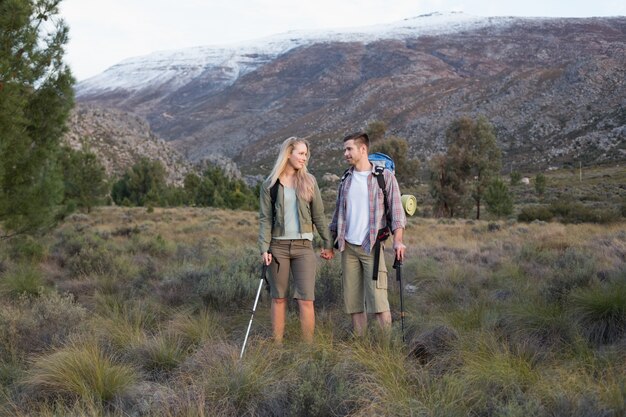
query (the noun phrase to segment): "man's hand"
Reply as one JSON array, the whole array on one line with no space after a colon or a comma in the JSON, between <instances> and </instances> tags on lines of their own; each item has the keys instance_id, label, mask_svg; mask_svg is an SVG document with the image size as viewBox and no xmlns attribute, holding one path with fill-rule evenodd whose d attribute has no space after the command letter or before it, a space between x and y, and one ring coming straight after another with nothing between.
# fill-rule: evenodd
<instances>
[{"instance_id":1,"label":"man's hand","mask_svg":"<svg viewBox=\"0 0 626 417\"><path fill-rule=\"evenodd\" d=\"M263 259L263 263L266 265L268 265L271 263L272 259L272 255L270 252L266 252L262 254Z\"/></svg>"},{"instance_id":2,"label":"man's hand","mask_svg":"<svg viewBox=\"0 0 626 417\"><path fill-rule=\"evenodd\" d=\"M405 253L406 247L403 243L403 233L404 229L400 228L394 230L393 243L393 247L395 254L395 258L403 262Z\"/></svg>"}]
</instances>

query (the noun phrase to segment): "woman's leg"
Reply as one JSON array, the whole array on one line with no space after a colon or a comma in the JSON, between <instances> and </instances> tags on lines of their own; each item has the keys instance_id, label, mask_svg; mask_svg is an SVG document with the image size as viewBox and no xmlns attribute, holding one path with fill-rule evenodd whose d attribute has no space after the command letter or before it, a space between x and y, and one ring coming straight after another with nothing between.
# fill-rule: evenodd
<instances>
[{"instance_id":1,"label":"woman's leg","mask_svg":"<svg viewBox=\"0 0 626 417\"><path fill-rule=\"evenodd\" d=\"M303 340L307 343L312 343L314 333L315 321L314 302L311 300L297 300L299 307L299 315Z\"/></svg>"},{"instance_id":2,"label":"woman's leg","mask_svg":"<svg viewBox=\"0 0 626 417\"><path fill-rule=\"evenodd\" d=\"M281 344L283 339L285 325L287 304L287 298L273 298L271 305L271 319L274 339L277 344Z\"/></svg>"}]
</instances>

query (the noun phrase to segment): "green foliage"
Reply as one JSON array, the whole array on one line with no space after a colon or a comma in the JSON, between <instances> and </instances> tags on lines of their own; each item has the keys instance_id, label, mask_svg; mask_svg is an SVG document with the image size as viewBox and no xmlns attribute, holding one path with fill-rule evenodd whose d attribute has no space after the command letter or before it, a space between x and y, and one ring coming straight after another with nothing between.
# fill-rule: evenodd
<instances>
[{"instance_id":1,"label":"green foliage","mask_svg":"<svg viewBox=\"0 0 626 417\"><path fill-rule=\"evenodd\" d=\"M538 195L541 196L544 194L547 186L547 179L545 175L541 173L538 173L535 178L535 190Z\"/></svg>"},{"instance_id":2,"label":"green foliage","mask_svg":"<svg viewBox=\"0 0 626 417\"><path fill-rule=\"evenodd\" d=\"M57 161L60 141L65 129L65 122L73 103L73 79L69 69L63 61L64 47L68 40L68 28L58 16L58 0L8 0L0 2L0 83L0 220L7 235L23 233L35 233L45 230L54 224L62 210L58 206L63 196L63 185Z\"/></svg>"},{"instance_id":3,"label":"green foliage","mask_svg":"<svg viewBox=\"0 0 626 417\"><path fill-rule=\"evenodd\" d=\"M408 143L405 139L392 136L378 142L371 146L370 152L381 152L388 155L394 160L395 166L395 174L398 181L402 186L405 186L413 184L417 182L417 176L419 169L419 160L409 160L408 157L409 150Z\"/></svg>"},{"instance_id":4,"label":"green foliage","mask_svg":"<svg viewBox=\"0 0 626 417\"><path fill-rule=\"evenodd\" d=\"M111 192L111 196L114 202L119 205L126 205L129 203L134 206L142 206L148 203L153 203L158 205L163 191L166 187L166 174L165 169L160 161L152 161L146 158L142 158L125 173L121 179L114 183Z\"/></svg>"},{"instance_id":5,"label":"green foliage","mask_svg":"<svg viewBox=\"0 0 626 417\"><path fill-rule=\"evenodd\" d=\"M187 193L189 201L198 206L237 209L253 210L258 209L258 194L253 192L254 191L241 180L229 178L220 167L214 166L206 169L202 177L198 177L193 174L188 175L185 179L185 190Z\"/></svg>"},{"instance_id":6,"label":"green foliage","mask_svg":"<svg viewBox=\"0 0 626 417\"><path fill-rule=\"evenodd\" d=\"M564 223L594 223L603 224L617 222L620 220L620 214L617 210L594 208L586 206L579 202L574 202L566 199L552 202L550 205L528 206L523 208L517 217L519 221L529 222L534 220L549 221L555 218Z\"/></svg>"},{"instance_id":7,"label":"green foliage","mask_svg":"<svg viewBox=\"0 0 626 417\"><path fill-rule=\"evenodd\" d=\"M373 121L369 123L366 129L366 132L370 140L371 144L373 144L383 139L385 135L387 130L387 126L384 121L376 120L378 121Z\"/></svg>"},{"instance_id":8,"label":"green foliage","mask_svg":"<svg viewBox=\"0 0 626 417\"><path fill-rule=\"evenodd\" d=\"M430 169L431 173L430 182L430 193L434 200L433 212L436 217L454 217L464 215L468 207L467 190L466 184L459 172L453 168L451 159L445 155L435 155L430 162Z\"/></svg>"},{"instance_id":9,"label":"green foliage","mask_svg":"<svg viewBox=\"0 0 626 417\"><path fill-rule=\"evenodd\" d=\"M520 172L516 171L512 171L510 174L510 185L512 186L516 186L520 184L522 176Z\"/></svg>"},{"instance_id":10,"label":"green foliage","mask_svg":"<svg viewBox=\"0 0 626 417\"><path fill-rule=\"evenodd\" d=\"M63 147L61 157L61 164L63 172L64 184L64 201L66 204L72 202L78 207L84 209L89 213L94 206L101 204L108 191L108 186L106 182L106 175L104 167L97 158L95 154L86 149L76 151L68 147Z\"/></svg>"},{"instance_id":11,"label":"green foliage","mask_svg":"<svg viewBox=\"0 0 626 417\"><path fill-rule=\"evenodd\" d=\"M1 281L0 282L0 293L15 297L24 294L34 296L38 295L43 285L43 281L41 273L38 268L28 264L21 264L12 269L11 269L0 274Z\"/></svg>"},{"instance_id":12,"label":"green foliage","mask_svg":"<svg viewBox=\"0 0 626 417\"><path fill-rule=\"evenodd\" d=\"M431 162L431 194L435 199L434 212L441 216L453 217L456 213L463 213L466 198L470 196L476 208L476 218L480 220L480 213L481 201L492 178L499 173L501 166L501 152L497 145L493 126L481 115L476 121L468 117L463 117L453 122L446 132L446 138L448 149L446 155L434 158Z\"/></svg>"},{"instance_id":13,"label":"green foliage","mask_svg":"<svg viewBox=\"0 0 626 417\"><path fill-rule=\"evenodd\" d=\"M489 212L497 216L509 216L513 211L513 201L512 196L506 184L500 178L496 178L491 181L485 193L485 201Z\"/></svg>"},{"instance_id":14,"label":"green foliage","mask_svg":"<svg viewBox=\"0 0 626 417\"><path fill-rule=\"evenodd\" d=\"M594 209L578 202L574 202L564 199L553 201L550 205L550 209L555 217L564 223L609 223L619 221L620 215L617 210L605 209Z\"/></svg>"},{"instance_id":15,"label":"green foliage","mask_svg":"<svg viewBox=\"0 0 626 417\"><path fill-rule=\"evenodd\" d=\"M518 216L518 220L522 222L530 222L535 220L544 221L550 221L554 216L552 212L548 206L542 205L532 206L523 207Z\"/></svg>"}]
</instances>

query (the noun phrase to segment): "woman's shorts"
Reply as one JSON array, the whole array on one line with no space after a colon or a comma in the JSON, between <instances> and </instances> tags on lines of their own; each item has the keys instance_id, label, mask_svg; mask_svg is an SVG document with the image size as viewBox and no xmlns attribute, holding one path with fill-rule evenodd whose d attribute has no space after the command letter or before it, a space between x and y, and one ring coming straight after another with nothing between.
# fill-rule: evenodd
<instances>
[{"instance_id":1,"label":"woman's shorts","mask_svg":"<svg viewBox=\"0 0 626 417\"><path fill-rule=\"evenodd\" d=\"M284 240L278 239L273 239L270 244L270 251L272 254L272 262L270 265L270 272L268 280L270 284L270 293L272 298L287 298L290 273L293 278L293 298L303 300L314 300L315 281L317 262L317 258L313 249L312 242L307 239Z\"/></svg>"}]
</instances>

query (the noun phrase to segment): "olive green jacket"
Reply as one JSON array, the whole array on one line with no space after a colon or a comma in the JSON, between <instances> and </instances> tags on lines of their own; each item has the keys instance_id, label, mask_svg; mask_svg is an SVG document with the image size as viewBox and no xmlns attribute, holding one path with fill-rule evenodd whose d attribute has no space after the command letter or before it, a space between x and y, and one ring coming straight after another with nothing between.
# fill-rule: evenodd
<instances>
[{"instance_id":1,"label":"olive green jacket","mask_svg":"<svg viewBox=\"0 0 626 417\"><path fill-rule=\"evenodd\" d=\"M274 223L272 225L272 213L270 189L270 178L262 183L260 192L259 233L258 243L261 254L268 251L270 243L272 237L278 237L285 235L284 214L284 193L282 184L279 186L275 205L276 215ZM298 216L300 229L301 233L306 233L313 232L313 224L319 234L323 242L323 247L330 250L333 246L329 230L327 226L321 194L316 181L314 179L314 195L311 202L306 202L297 197L298 205Z\"/></svg>"}]
</instances>

